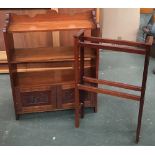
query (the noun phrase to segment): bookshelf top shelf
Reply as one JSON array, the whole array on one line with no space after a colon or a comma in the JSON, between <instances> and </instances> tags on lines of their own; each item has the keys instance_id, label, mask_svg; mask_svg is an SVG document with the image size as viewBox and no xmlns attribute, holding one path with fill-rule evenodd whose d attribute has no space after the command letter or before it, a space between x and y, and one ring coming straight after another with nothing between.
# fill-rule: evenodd
<instances>
[{"instance_id":1,"label":"bookshelf top shelf","mask_svg":"<svg viewBox=\"0 0 155 155\"><path fill-rule=\"evenodd\" d=\"M33 17L26 15L22 15L10 14L6 15L8 16L6 22L7 23L6 28L8 32L17 33L24 32L49 31L67 30L82 29L92 29L96 28L96 24L94 21L93 14L89 13L91 12L72 14L59 14L56 12L54 12L43 14L38 14Z\"/></svg>"}]
</instances>

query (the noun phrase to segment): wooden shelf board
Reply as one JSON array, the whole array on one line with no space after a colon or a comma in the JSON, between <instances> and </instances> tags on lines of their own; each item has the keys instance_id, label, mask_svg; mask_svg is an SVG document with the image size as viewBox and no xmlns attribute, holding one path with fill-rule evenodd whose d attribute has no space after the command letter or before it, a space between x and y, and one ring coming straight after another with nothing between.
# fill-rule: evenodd
<instances>
[{"instance_id":1,"label":"wooden shelf board","mask_svg":"<svg viewBox=\"0 0 155 155\"><path fill-rule=\"evenodd\" d=\"M30 72L19 72L15 75L17 76L16 79L15 85L21 87L27 87L40 86L47 85L58 84L67 83L72 81L73 83L74 79L74 72L73 68L67 68L67 72L66 69L54 70L45 70L39 71L39 70L35 72L34 71ZM85 74L88 75L90 75L90 68L92 67L87 67L85 70Z\"/></svg>"},{"instance_id":2,"label":"wooden shelf board","mask_svg":"<svg viewBox=\"0 0 155 155\"><path fill-rule=\"evenodd\" d=\"M79 20L65 21L61 20L63 21L59 21L43 22L25 22L17 23L13 23L9 26L8 31L11 32L17 33L22 32L28 32L45 31L55 31L66 30L83 29L88 29L95 28L95 25L91 22L93 21L85 20Z\"/></svg>"},{"instance_id":3,"label":"wooden shelf board","mask_svg":"<svg viewBox=\"0 0 155 155\"><path fill-rule=\"evenodd\" d=\"M21 64L17 67L17 71L14 72L36 72L43 71L58 70L56 71L60 70L64 70L73 69L73 64L71 63L65 63L65 65L62 61L61 65L57 65L57 63L51 64L52 63L48 64L46 63L38 66L38 64L32 65L27 65ZM0 73L9 73L8 65L6 64L1 64L0 67ZM86 61L85 65L85 69L86 68L92 67L91 62L92 61Z\"/></svg>"},{"instance_id":4,"label":"wooden shelf board","mask_svg":"<svg viewBox=\"0 0 155 155\"><path fill-rule=\"evenodd\" d=\"M11 32L21 32L48 31L66 30L79 29L83 29L81 28L87 29L91 29L96 27L91 13L89 12L73 14L60 14L56 12L52 12L54 13L40 14L38 14L32 17L31 17L27 15L22 15L10 14L9 18L10 22L8 26L8 31Z\"/></svg>"},{"instance_id":5,"label":"wooden shelf board","mask_svg":"<svg viewBox=\"0 0 155 155\"><path fill-rule=\"evenodd\" d=\"M46 62L63 61L73 61L74 59L74 51L73 47L54 47L52 48L40 48L22 49L16 49L14 52L13 57L11 63L19 63L36 62ZM92 58L93 56L90 49L87 50L86 58L89 60L88 58Z\"/></svg>"}]
</instances>

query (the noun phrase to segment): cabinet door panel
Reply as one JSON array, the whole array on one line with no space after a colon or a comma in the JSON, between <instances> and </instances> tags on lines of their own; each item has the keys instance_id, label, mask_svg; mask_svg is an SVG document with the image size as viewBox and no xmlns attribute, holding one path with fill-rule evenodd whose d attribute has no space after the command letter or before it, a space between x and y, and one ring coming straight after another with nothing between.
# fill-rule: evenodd
<instances>
[{"instance_id":1,"label":"cabinet door panel","mask_svg":"<svg viewBox=\"0 0 155 155\"><path fill-rule=\"evenodd\" d=\"M74 109L75 103L75 88L74 84L67 84L63 85L57 86L57 108L60 109ZM94 107L95 105L95 94L93 93L85 92L83 98L84 96L85 106L88 107Z\"/></svg>"},{"instance_id":2,"label":"cabinet door panel","mask_svg":"<svg viewBox=\"0 0 155 155\"><path fill-rule=\"evenodd\" d=\"M18 101L17 105L16 103L19 114L20 113L28 113L35 112L50 111L56 109L56 86L51 86L53 87L44 88L46 87L34 88L25 88L19 89L21 88L16 89L16 100Z\"/></svg>"},{"instance_id":3,"label":"cabinet door panel","mask_svg":"<svg viewBox=\"0 0 155 155\"><path fill-rule=\"evenodd\" d=\"M67 84L65 85L58 85L57 88L57 108L60 109L68 109L73 108L74 103L75 99L75 95L74 90L75 87L74 84Z\"/></svg>"}]
</instances>

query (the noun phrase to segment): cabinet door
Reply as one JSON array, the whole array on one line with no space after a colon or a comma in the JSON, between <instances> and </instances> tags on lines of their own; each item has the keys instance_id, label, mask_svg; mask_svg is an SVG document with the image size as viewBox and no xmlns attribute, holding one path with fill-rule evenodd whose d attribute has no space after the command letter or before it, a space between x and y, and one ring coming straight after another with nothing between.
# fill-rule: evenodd
<instances>
[{"instance_id":1,"label":"cabinet door","mask_svg":"<svg viewBox=\"0 0 155 155\"><path fill-rule=\"evenodd\" d=\"M63 85L58 85L57 88L57 108L60 109L72 109L74 107L75 97L75 88L74 84L67 84Z\"/></svg>"},{"instance_id":2,"label":"cabinet door","mask_svg":"<svg viewBox=\"0 0 155 155\"><path fill-rule=\"evenodd\" d=\"M74 109L75 103L75 88L74 84L67 84L63 85L57 86L57 108L60 109ZM96 99L96 94L92 93L86 92L85 91L84 96L85 107L95 107Z\"/></svg>"},{"instance_id":3,"label":"cabinet door","mask_svg":"<svg viewBox=\"0 0 155 155\"><path fill-rule=\"evenodd\" d=\"M46 87L32 88L30 91L30 88L19 89L21 88L16 89L16 103L18 111L18 113L26 113L37 112L50 111L56 109L56 86L51 86L53 87Z\"/></svg>"}]
</instances>

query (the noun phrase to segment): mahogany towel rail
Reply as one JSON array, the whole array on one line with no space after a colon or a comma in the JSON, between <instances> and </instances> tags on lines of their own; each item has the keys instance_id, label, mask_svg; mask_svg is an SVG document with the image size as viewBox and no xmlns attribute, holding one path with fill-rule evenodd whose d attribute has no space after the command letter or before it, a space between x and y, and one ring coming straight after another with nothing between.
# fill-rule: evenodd
<instances>
[{"instance_id":1,"label":"mahogany towel rail","mask_svg":"<svg viewBox=\"0 0 155 155\"><path fill-rule=\"evenodd\" d=\"M89 92L105 94L119 97L133 100L138 101L140 102L139 107L138 121L136 135L136 141L138 144L139 140L142 117L144 102L145 93L147 77L149 62L150 52L150 48L152 44L153 40L153 38L152 37L148 37L145 43L141 43L137 42L121 40L106 39L97 37L86 37L84 34L84 30L80 30L74 37L75 67L75 78L76 82L75 87L75 100L76 104L75 111L75 126L79 128L80 118L80 112L82 118L84 115L84 103L82 99L84 95L84 92L88 91ZM140 86L136 86L122 83L118 82L114 82L105 80L100 80L100 79L92 77L88 77L84 75L84 48L93 48L96 53L97 51L97 57L96 61L98 65L96 66L99 66L99 52L103 51L102 49L106 50L110 52L112 49L112 51L129 53L136 54L140 54L145 56L144 67L142 81L142 85ZM98 89L98 84L101 84L116 87L127 89L135 91L138 91L142 94L139 96L122 92L115 91L99 88ZM96 77L97 77L98 72L97 70L96 75ZM87 83L91 84L93 85L87 85L89 84Z\"/></svg>"}]
</instances>

